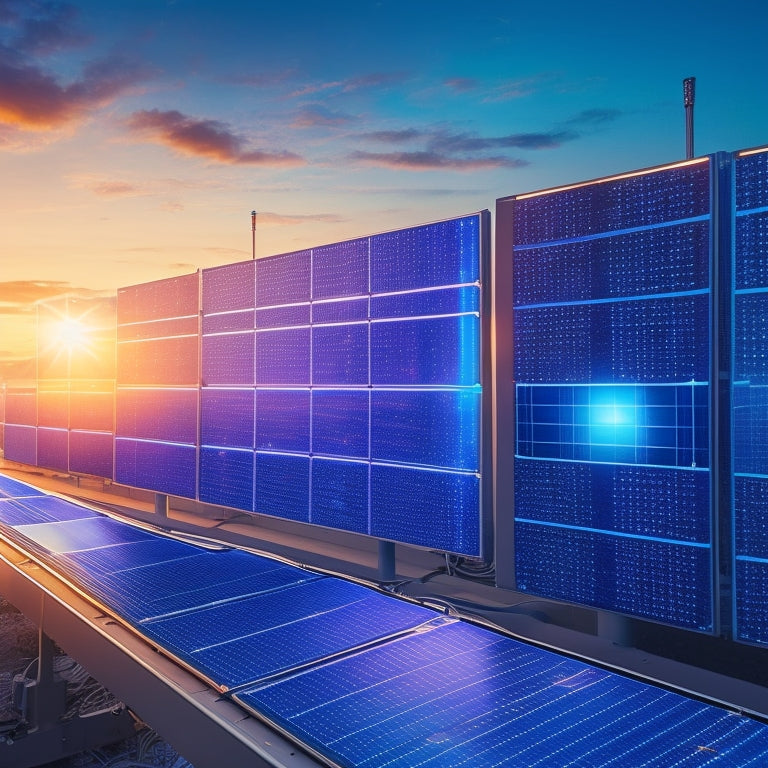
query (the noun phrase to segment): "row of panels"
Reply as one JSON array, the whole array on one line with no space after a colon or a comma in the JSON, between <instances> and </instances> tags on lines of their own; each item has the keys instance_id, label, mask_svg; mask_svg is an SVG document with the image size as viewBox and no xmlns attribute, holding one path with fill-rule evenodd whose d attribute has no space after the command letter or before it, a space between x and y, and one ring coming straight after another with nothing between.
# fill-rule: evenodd
<instances>
[{"instance_id":1,"label":"row of panels","mask_svg":"<svg viewBox=\"0 0 768 768\"><path fill-rule=\"evenodd\" d=\"M768 494L768 344L764 331L768 303L768 150L718 155L497 201L495 275L497 474L494 521L496 575L501 586L706 632L728 633L745 642L768 644L768 545L763 524ZM490 378L488 213L484 213L120 290L117 302L115 420L101 431L79 423L89 398L107 426L103 393L44 376L32 390L7 394L5 435L12 454L32 463L68 452L69 467L108 465L119 482L468 555L491 557L488 543ZM106 451L99 461L82 458L85 434Z\"/></svg>"},{"instance_id":2,"label":"row of panels","mask_svg":"<svg viewBox=\"0 0 768 768\"><path fill-rule=\"evenodd\" d=\"M469 765L480 768L503 765L704 766L717 764L756 765L768 760L768 726L748 717L521 642L502 634L342 579L324 576L261 556L230 550L208 550L136 528L0 475L0 533L42 560L140 634L251 713L277 727L327 765L347 768Z\"/></svg>"}]
</instances>

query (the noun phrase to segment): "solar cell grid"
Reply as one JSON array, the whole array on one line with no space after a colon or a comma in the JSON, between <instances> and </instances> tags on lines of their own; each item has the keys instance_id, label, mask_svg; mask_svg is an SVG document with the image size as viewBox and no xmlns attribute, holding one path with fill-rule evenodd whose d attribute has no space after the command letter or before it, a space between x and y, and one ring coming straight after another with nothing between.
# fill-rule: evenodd
<instances>
[{"instance_id":1,"label":"solar cell grid","mask_svg":"<svg viewBox=\"0 0 768 768\"><path fill-rule=\"evenodd\" d=\"M481 628L458 622L438 625L428 631L410 635L266 685L250 687L236 694L236 700L268 716L340 765L408 768L445 765L502 766L506 768L645 765L667 768L671 765L704 765L723 759L757 758L768 754L768 729L759 723L633 680L502 637Z\"/></svg>"}]
</instances>

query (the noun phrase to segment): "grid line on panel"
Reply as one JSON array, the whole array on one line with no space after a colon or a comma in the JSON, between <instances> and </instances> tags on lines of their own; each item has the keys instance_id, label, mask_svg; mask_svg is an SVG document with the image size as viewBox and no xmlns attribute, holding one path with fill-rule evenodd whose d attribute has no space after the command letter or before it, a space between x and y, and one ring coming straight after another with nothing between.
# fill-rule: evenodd
<instances>
[{"instance_id":1,"label":"grid line on panel","mask_svg":"<svg viewBox=\"0 0 768 768\"><path fill-rule=\"evenodd\" d=\"M536 525L584 533L603 535L623 539L647 541L678 546L688 546L703 549L709 549L709 543L684 540L671 539L657 536L645 535L609 529L595 528L557 522L516 517L516 522L532 525Z\"/></svg>"},{"instance_id":2,"label":"grid line on panel","mask_svg":"<svg viewBox=\"0 0 768 768\"><path fill-rule=\"evenodd\" d=\"M546 240L536 243L515 244L514 250L519 251L550 247L555 247L572 243L585 242L643 232L650 230L672 227L709 220L711 216L707 213L701 215L674 220L661 222L651 225L643 225L629 228L612 230L568 238Z\"/></svg>"},{"instance_id":3,"label":"grid line on panel","mask_svg":"<svg viewBox=\"0 0 768 768\"><path fill-rule=\"evenodd\" d=\"M549 302L521 305L516 306L514 310L542 309L540 308L575 306L605 304L612 304L621 302L640 301L678 297L708 295L710 292L708 288L703 289L694 289L686 291L672 291L663 293L632 296L622 296L592 299L580 299L558 302Z\"/></svg>"}]
</instances>

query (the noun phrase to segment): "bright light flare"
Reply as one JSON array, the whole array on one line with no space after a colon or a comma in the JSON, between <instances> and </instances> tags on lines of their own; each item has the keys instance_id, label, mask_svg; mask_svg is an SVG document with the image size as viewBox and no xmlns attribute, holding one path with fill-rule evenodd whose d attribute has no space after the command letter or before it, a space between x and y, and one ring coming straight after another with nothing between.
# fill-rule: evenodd
<instances>
[{"instance_id":1,"label":"bright light flare","mask_svg":"<svg viewBox=\"0 0 768 768\"><path fill-rule=\"evenodd\" d=\"M86 326L78 318L65 317L53 325L53 337L52 342L57 347L62 347L69 352L87 349L89 345L91 333L90 329Z\"/></svg>"}]
</instances>

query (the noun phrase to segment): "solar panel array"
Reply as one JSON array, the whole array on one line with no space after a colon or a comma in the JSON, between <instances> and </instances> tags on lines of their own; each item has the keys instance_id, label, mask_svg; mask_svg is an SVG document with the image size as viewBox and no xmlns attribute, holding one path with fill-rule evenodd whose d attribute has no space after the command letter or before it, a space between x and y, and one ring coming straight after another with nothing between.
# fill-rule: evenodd
<instances>
[{"instance_id":1,"label":"solar panel array","mask_svg":"<svg viewBox=\"0 0 768 768\"><path fill-rule=\"evenodd\" d=\"M498 209L497 217L511 216L512 252L497 254L497 258L512 259L513 340L516 432L514 467L514 523L516 587L522 591L701 630L713 629L713 580L710 484L709 395L711 331L712 183L709 159L515 198Z\"/></svg>"},{"instance_id":2,"label":"solar panel array","mask_svg":"<svg viewBox=\"0 0 768 768\"><path fill-rule=\"evenodd\" d=\"M56 470L113 478L115 351L115 300L111 298L88 299L66 297L37 305L38 351L36 377L26 386L10 385L7 395L5 455L8 459Z\"/></svg>"},{"instance_id":3,"label":"solar panel array","mask_svg":"<svg viewBox=\"0 0 768 768\"><path fill-rule=\"evenodd\" d=\"M758 765L768 759L768 724L535 647L370 588L237 550L210 550L145 531L0 475L0 533L44 562L158 647L255 715L279 728L326 764L348 768L436 766L589 766Z\"/></svg>"},{"instance_id":4,"label":"solar panel array","mask_svg":"<svg viewBox=\"0 0 768 768\"><path fill-rule=\"evenodd\" d=\"M115 461L115 481L124 484L188 498L195 498L197 493L197 467L199 376L199 275L190 275L119 289L117 306L117 383Z\"/></svg>"},{"instance_id":5,"label":"solar panel array","mask_svg":"<svg viewBox=\"0 0 768 768\"><path fill-rule=\"evenodd\" d=\"M481 554L481 465L482 339L486 322L481 296L487 213L244 263L202 271L203 340L200 499L319 525L470 555Z\"/></svg>"},{"instance_id":6,"label":"solar panel array","mask_svg":"<svg viewBox=\"0 0 768 768\"><path fill-rule=\"evenodd\" d=\"M735 633L738 639L751 643L768 644L768 527L768 439L768 340L766 336L766 318L768 314L768 149L736 156L734 160L735 185L734 202L734 242L733 401L734 533Z\"/></svg>"}]
</instances>

